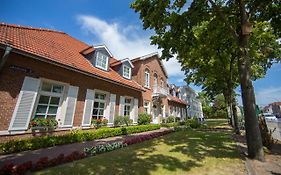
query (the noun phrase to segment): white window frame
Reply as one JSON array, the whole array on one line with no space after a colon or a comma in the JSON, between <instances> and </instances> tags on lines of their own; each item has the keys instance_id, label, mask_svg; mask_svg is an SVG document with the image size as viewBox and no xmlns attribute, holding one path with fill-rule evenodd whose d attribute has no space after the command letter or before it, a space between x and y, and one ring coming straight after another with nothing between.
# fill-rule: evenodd
<instances>
[{"instance_id":1,"label":"white window frame","mask_svg":"<svg viewBox=\"0 0 281 175\"><path fill-rule=\"evenodd\" d=\"M108 93L108 92L103 91L99 90L95 90L94 95L93 106L92 110L93 109L91 113L92 113L92 118L94 117L93 112L93 111L95 108L94 106L95 102L101 103L102 101L104 104L102 118L106 117L103 115L105 115L105 111L108 101L107 103L107 98L109 94ZM96 94L104 94L105 96L105 98L103 99L96 99ZM99 115L99 111L101 108L100 109L98 105L98 112L96 117L98 118L96 119L101 119L101 117Z\"/></svg>"},{"instance_id":2,"label":"white window frame","mask_svg":"<svg viewBox=\"0 0 281 175\"><path fill-rule=\"evenodd\" d=\"M126 79L131 79L131 68L129 66L125 65L123 65L123 77L128 78ZM129 72L125 72L126 68ZM128 74L128 75L127 76L127 74Z\"/></svg>"},{"instance_id":3,"label":"white window frame","mask_svg":"<svg viewBox=\"0 0 281 175\"><path fill-rule=\"evenodd\" d=\"M129 97L124 97L124 105L123 116L129 116L130 118L130 114L133 108L132 102L133 98ZM125 115L125 114L127 110L126 111L126 106L130 106L130 108L128 112L128 115ZM126 103L126 99L130 99L130 103Z\"/></svg>"},{"instance_id":4,"label":"white window frame","mask_svg":"<svg viewBox=\"0 0 281 175\"><path fill-rule=\"evenodd\" d=\"M164 81L162 77L160 80L160 84L161 88L164 88Z\"/></svg>"},{"instance_id":5,"label":"white window frame","mask_svg":"<svg viewBox=\"0 0 281 175\"><path fill-rule=\"evenodd\" d=\"M105 54L98 52L97 51L96 57L95 66L98 68L105 70L107 70L108 66L108 56L105 55ZM102 67L100 64L99 66L100 62L98 65L98 60L100 59L104 59L105 58L106 59L106 63L105 67Z\"/></svg>"},{"instance_id":6,"label":"white window frame","mask_svg":"<svg viewBox=\"0 0 281 175\"><path fill-rule=\"evenodd\" d=\"M58 120L61 114L61 110L63 103L63 102L65 98L66 89L68 88L69 84L53 80L42 78L40 78L40 84L37 97L36 102L34 106L31 119L33 119L37 113L36 112L38 105L41 105L39 104L39 100L41 96L41 95L46 96L56 97L60 97L60 100L58 106L57 112L55 116L55 119ZM47 83L56 85L63 86L63 89L61 93L49 92L41 90L43 83ZM49 100L45 115L44 113L41 114L46 116L44 117L46 118L49 107L50 100ZM40 113L37 114L40 115Z\"/></svg>"},{"instance_id":7,"label":"white window frame","mask_svg":"<svg viewBox=\"0 0 281 175\"><path fill-rule=\"evenodd\" d=\"M153 78L154 78L153 81L153 85L156 89L158 86L158 76L155 72Z\"/></svg>"},{"instance_id":8,"label":"white window frame","mask_svg":"<svg viewBox=\"0 0 281 175\"><path fill-rule=\"evenodd\" d=\"M149 102L145 101L143 107L144 105L144 112L148 114L149 114ZM147 105L146 106L146 104L147 104ZM146 112L146 110L147 110L147 111Z\"/></svg>"},{"instance_id":9,"label":"white window frame","mask_svg":"<svg viewBox=\"0 0 281 175\"><path fill-rule=\"evenodd\" d=\"M145 87L149 88L150 86L150 71L147 69L145 69Z\"/></svg>"}]
</instances>

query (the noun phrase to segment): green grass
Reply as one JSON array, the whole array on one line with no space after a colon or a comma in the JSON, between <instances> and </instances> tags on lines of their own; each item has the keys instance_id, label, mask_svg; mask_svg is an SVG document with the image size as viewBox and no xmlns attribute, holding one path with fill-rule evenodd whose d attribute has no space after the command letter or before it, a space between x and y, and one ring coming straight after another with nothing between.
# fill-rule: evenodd
<instances>
[{"instance_id":1,"label":"green grass","mask_svg":"<svg viewBox=\"0 0 281 175\"><path fill-rule=\"evenodd\" d=\"M227 131L219 132L187 131L182 131L169 134L156 139L147 141L114 151L102 154L88 158L44 170L34 174L117 174L138 174L142 175L155 174L165 175L166 174L212 174L216 175L225 174L244 174L243 162L240 157L238 152L235 148L235 144L230 137L231 133Z\"/></svg>"},{"instance_id":2,"label":"green grass","mask_svg":"<svg viewBox=\"0 0 281 175\"><path fill-rule=\"evenodd\" d=\"M228 120L226 119L206 119L205 122L207 124L208 128L230 128L229 123L228 125Z\"/></svg>"}]
</instances>

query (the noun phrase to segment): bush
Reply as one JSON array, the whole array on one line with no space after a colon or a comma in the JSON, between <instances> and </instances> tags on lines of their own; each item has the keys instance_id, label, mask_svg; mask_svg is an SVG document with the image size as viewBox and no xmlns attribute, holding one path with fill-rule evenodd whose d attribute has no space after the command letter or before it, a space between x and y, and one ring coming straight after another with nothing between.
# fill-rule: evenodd
<instances>
[{"instance_id":1,"label":"bush","mask_svg":"<svg viewBox=\"0 0 281 175\"><path fill-rule=\"evenodd\" d=\"M152 118L151 115L150 115L146 113L140 113L138 116L138 124L141 125L145 125L150 124Z\"/></svg>"},{"instance_id":2,"label":"bush","mask_svg":"<svg viewBox=\"0 0 281 175\"><path fill-rule=\"evenodd\" d=\"M201 123L196 119L189 119L186 121L186 125L191 127L192 128L200 128L201 127Z\"/></svg>"},{"instance_id":3,"label":"bush","mask_svg":"<svg viewBox=\"0 0 281 175\"><path fill-rule=\"evenodd\" d=\"M81 130L75 130L68 133L64 135L57 135L59 136L51 135L43 136L39 137L35 137L27 139L12 140L4 143L0 143L0 154L6 154L24 151L28 150L32 150L49 147L57 145L61 145L66 144L78 142L87 141L98 139L122 135L126 133L127 134L137 133L142 132L160 129L160 125L151 124L149 125L143 125L115 128L103 128L95 130L89 130L85 131ZM126 129L124 132L124 128Z\"/></svg>"},{"instance_id":4,"label":"bush","mask_svg":"<svg viewBox=\"0 0 281 175\"><path fill-rule=\"evenodd\" d=\"M50 128L54 129L58 126L58 122L55 119L51 118L35 118L31 120L29 125L31 129L34 129L39 127L44 128Z\"/></svg>"},{"instance_id":5,"label":"bush","mask_svg":"<svg viewBox=\"0 0 281 175\"><path fill-rule=\"evenodd\" d=\"M161 127L165 127L169 128L170 127L174 127L179 125L179 123L163 123L162 122Z\"/></svg>"},{"instance_id":6,"label":"bush","mask_svg":"<svg viewBox=\"0 0 281 175\"><path fill-rule=\"evenodd\" d=\"M127 126L132 125L133 121L133 120L128 117L130 116L116 116L114 119L114 126L119 126L126 125Z\"/></svg>"},{"instance_id":7,"label":"bush","mask_svg":"<svg viewBox=\"0 0 281 175\"><path fill-rule=\"evenodd\" d=\"M165 118L163 118L165 124L166 123L172 123L176 121L176 117L174 116L169 116Z\"/></svg>"},{"instance_id":8,"label":"bush","mask_svg":"<svg viewBox=\"0 0 281 175\"><path fill-rule=\"evenodd\" d=\"M193 129L189 126L177 126L173 128L175 129L173 130L178 131L188 131Z\"/></svg>"}]
</instances>

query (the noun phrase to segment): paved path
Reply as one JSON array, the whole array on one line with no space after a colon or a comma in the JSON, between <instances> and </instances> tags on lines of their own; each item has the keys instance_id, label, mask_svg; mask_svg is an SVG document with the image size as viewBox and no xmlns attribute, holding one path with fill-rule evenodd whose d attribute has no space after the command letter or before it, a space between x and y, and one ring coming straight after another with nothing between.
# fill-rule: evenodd
<instances>
[{"instance_id":1,"label":"paved path","mask_svg":"<svg viewBox=\"0 0 281 175\"><path fill-rule=\"evenodd\" d=\"M272 134L273 138L277 139L277 140L281 141L281 119L278 119L278 121L270 121L266 120L266 121L268 128L269 129L273 131L274 129L275 128L276 128L274 132Z\"/></svg>"},{"instance_id":2,"label":"paved path","mask_svg":"<svg viewBox=\"0 0 281 175\"><path fill-rule=\"evenodd\" d=\"M84 149L84 148L89 147L93 147L91 146L102 144L119 141L123 141L125 138L132 137L136 137L140 135L144 135L148 133L152 133L161 132L167 130L172 130L168 128L162 128L158 130L157 130L139 133L134 134L126 136L119 136L102 139L90 141L83 142L57 146L46 148L35 150L27 151L5 155L0 155L0 167L7 163L21 164L27 161L37 162L40 158L44 157L48 157L50 159L57 157L60 154L68 155L74 151L78 151L82 153Z\"/></svg>"}]
</instances>

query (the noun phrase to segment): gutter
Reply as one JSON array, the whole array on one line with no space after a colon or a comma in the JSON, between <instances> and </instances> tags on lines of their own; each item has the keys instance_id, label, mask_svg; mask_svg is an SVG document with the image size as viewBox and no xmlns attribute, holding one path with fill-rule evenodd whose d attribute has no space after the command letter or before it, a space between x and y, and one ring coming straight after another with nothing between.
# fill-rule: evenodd
<instances>
[{"instance_id":1,"label":"gutter","mask_svg":"<svg viewBox=\"0 0 281 175\"><path fill-rule=\"evenodd\" d=\"M16 49L14 47L13 52L24 56L25 56L41 61L54 65L67 69L73 71L86 75L92 77L102 80L121 86L132 89L133 90L140 91L138 92L142 92L145 90L141 89L133 88L133 87L125 85L121 83L111 80L104 78L100 76L85 72L75 68L52 61L46 57L41 56L34 54L29 53L18 49ZM0 46L1 48L1 44Z\"/></svg>"},{"instance_id":2,"label":"gutter","mask_svg":"<svg viewBox=\"0 0 281 175\"><path fill-rule=\"evenodd\" d=\"M5 49L5 52L1 59L0 64L0 71L1 71L7 60L12 50L13 49L9 46L8 45Z\"/></svg>"}]
</instances>

